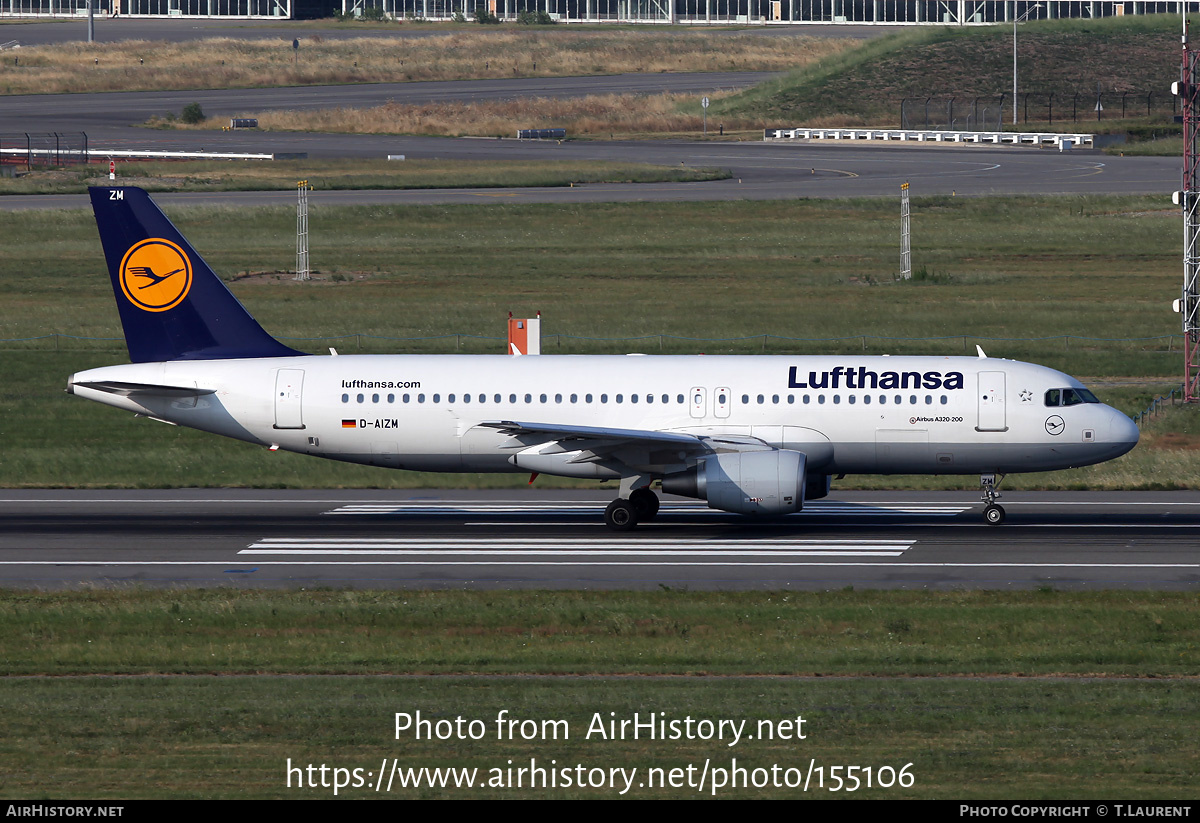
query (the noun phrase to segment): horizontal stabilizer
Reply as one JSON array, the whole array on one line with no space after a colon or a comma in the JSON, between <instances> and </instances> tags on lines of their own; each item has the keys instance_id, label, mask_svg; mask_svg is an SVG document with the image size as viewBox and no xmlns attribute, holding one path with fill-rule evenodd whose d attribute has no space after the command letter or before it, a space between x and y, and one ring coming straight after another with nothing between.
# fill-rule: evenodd
<instances>
[{"instance_id":1,"label":"horizontal stabilizer","mask_svg":"<svg viewBox=\"0 0 1200 823\"><path fill-rule=\"evenodd\" d=\"M69 384L68 391L73 393L73 388L77 386L120 396L129 397L136 395L150 395L175 399L179 398L196 397L215 393L215 389L207 389L112 381L89 381Z\"/></svg>"}]
</instances>

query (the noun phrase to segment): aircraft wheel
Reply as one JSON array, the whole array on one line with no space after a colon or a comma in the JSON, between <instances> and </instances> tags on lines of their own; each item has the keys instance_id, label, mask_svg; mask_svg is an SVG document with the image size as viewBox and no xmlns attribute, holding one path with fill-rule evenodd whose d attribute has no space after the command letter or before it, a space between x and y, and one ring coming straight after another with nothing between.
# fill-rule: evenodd
<instances>
[{"instance_id":1,"label":"aircraft wheel","mask_svg":"<svg viewBox=\"0 0 1200 823\"><path fill-rule=\"evenodd\" d=\"M632 492L629 499L633 505L639 522L645 522L655 517L659 511L660 505L658 496L648 488L642 488Z\"/></svg>"},{"instance_id":2,"label":"aircraft wheel","mask_svg":"<svg viewBox=\"0 0 1200 823\"><path fill-rule=\"evenodd\" d=\"M626 531L633 529L637 525L638 519L636 507L630 500L618 499L611 502L605 510L605 524L613 530Z\"/></svg>"},{"instance_id":3,"label":"aircraft wheel","mask_svg":"<svg viewBox=\"0 0 1200 823\"><path fill-rule=\"evenodd\" d=\"M999 525L1005 520L1005 510L1000 505L992 504L984 508L984 518L987 523L994 526Z\"/></svg>"}]
</instances>

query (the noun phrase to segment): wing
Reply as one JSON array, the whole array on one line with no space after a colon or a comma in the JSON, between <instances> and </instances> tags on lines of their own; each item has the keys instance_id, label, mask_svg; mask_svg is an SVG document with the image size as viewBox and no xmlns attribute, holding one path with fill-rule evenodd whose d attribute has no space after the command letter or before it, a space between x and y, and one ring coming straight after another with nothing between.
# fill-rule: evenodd
<instances>
[{"instance_id":1,"label":"wing","mask_svg":"<svg viewBox=\"0 0 1200 823\"><path fill-rule=\"evenodd\" d=\"M564 467L575 464L598 463L608 466L618 473L661 473L684 470L701 456L724 452L763 451L775 448L756 438L736 436L706 436L680 432L569 425L518 421L482 421L479 427L496 429L512 438L512 442L502 447L525 453L535 452L542 458L558 455L564 455Z\"/></svg>"}]
</instances>

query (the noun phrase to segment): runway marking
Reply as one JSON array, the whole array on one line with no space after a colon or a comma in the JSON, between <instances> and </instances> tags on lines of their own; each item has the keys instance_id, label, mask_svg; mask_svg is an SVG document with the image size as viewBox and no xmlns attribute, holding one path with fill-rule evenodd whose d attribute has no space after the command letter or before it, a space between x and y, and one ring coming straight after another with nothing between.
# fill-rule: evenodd
<instances>
[{"instance_id":1,"label":"runway marking","mask_svg":"<svg viewBox=\"0 0 1200 823\"><path fill-rule=\"evenodd\" d=\"M465 561L445 560L435 565L453 565L476 566L482 565L521 566L623 565L630 566L788 566L845 567L930 568L1113 569L1200 569L1200 563L1139 564L1135 563L996 563L876 561L797 561L787 562L729 561L715 562L693 561L599 562L577 561ZM0 566L85 566L106 567L129 566L229 566L229 560L198 561L39 560L35 561L0 561ZM262 560L256 566L399 566L434 565L427 561L415 560Z\"/></svg>"},{"instance_id":2,"label":"runway marking","mask_svg":"<svg viewBox=\"0 0 1200 823\"><path fill-rule=\"evenodd\" d=\"M828 556L866 557L899 557L915 543L911 540L809 540L775 539L734 541L691 539L667 540L606 538L594 539L546 538L509 539L474 538L264 538L239 551L239 555L428 556L427 563L434 565L444 562L443 558L472 557L493 557L510 564L513 557L644 558L755 558L768 559ZM631 561L605 560L617 566Z\"/></svg>"}]
</instances>

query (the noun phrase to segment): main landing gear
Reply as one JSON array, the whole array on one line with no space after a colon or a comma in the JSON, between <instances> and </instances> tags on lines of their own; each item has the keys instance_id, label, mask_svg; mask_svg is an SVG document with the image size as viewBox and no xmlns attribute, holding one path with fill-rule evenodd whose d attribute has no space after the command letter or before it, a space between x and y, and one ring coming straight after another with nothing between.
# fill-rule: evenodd
<instances>
[{"instance_id":1,"label":"main landing gear","mask_svg":"<svg viewBox=\"0 0 1200 823\"><path fill-rule=\"evenodd\" d=\"M1001 474L998 481L996 474L982 474L980 480L983 500L986 504L983 513L985 522L990 525L997 526L1004 522L1006 515L1004 508L994 502L1002 495L996 490L1005 477Z\"/></svg>"},{"instance_id":2,"label":"main landing gear","mask_svg":"<svg viewBox=\"0 0 1200 823\"><path fill-rule=\"evenodd\" d=\"M657 495L647 487L630 490L627 498L623 497L612 501L605 510L605 523L609 528L619 531L627 531L632 529L640 522L646 522L654 518L659 510L659 500Z\"/></svg>"}]
</instances>

